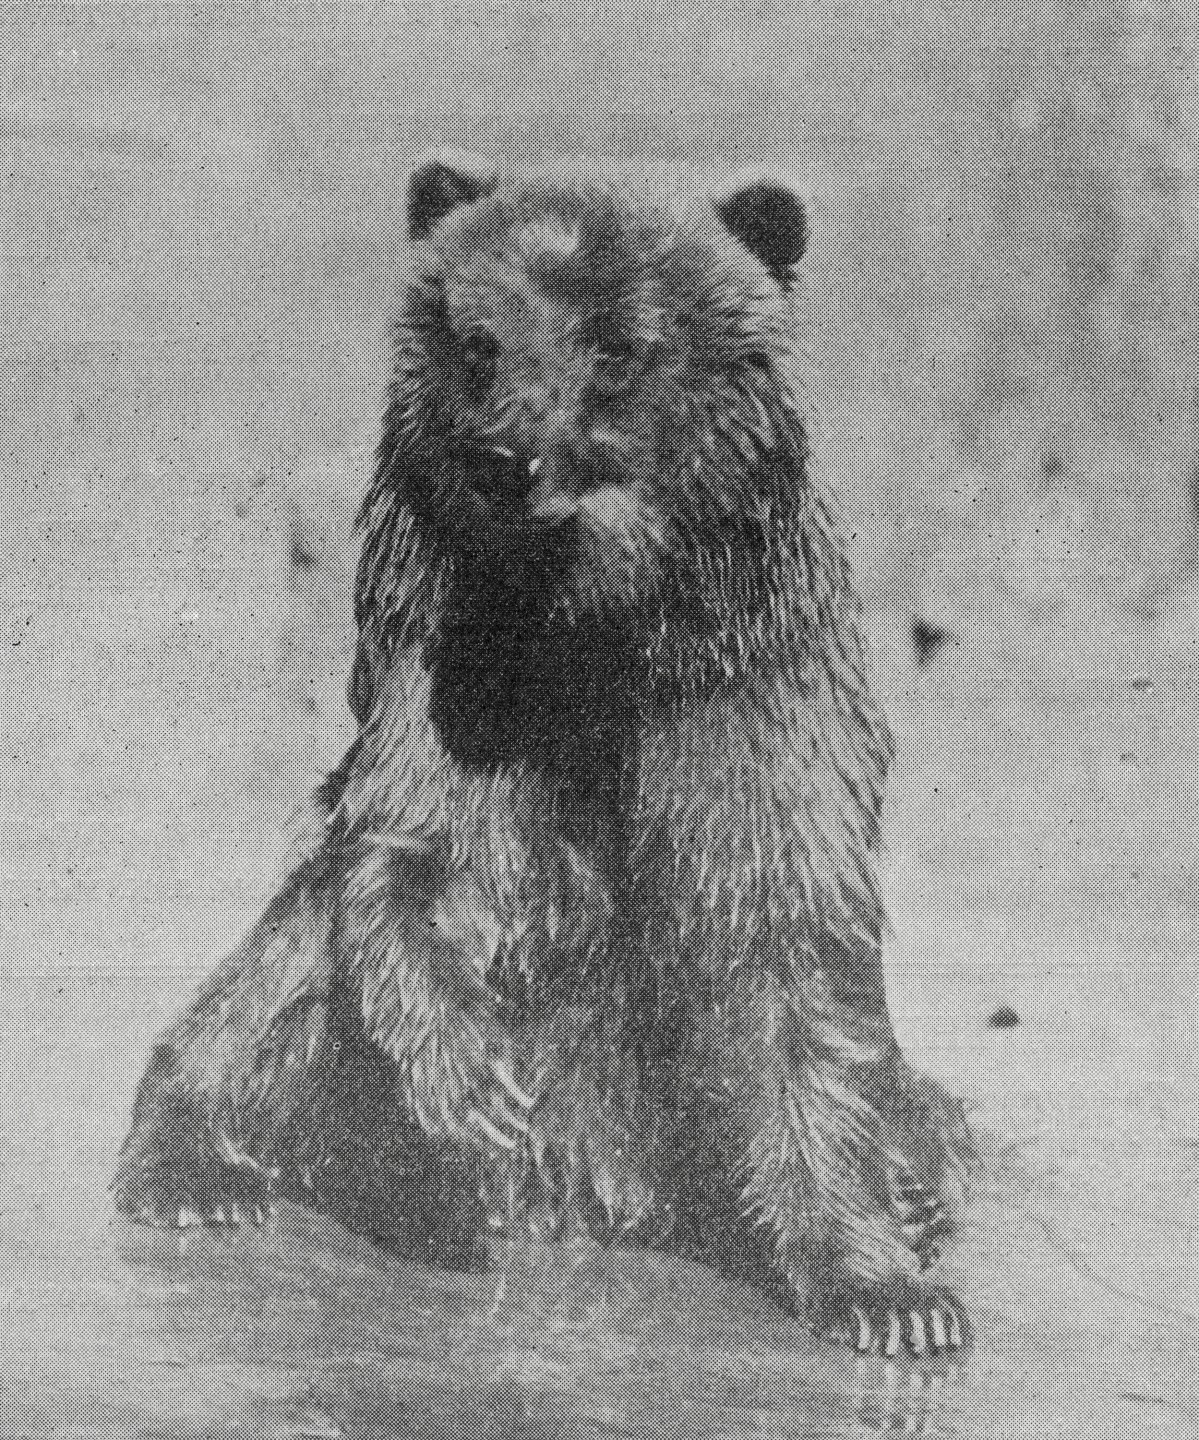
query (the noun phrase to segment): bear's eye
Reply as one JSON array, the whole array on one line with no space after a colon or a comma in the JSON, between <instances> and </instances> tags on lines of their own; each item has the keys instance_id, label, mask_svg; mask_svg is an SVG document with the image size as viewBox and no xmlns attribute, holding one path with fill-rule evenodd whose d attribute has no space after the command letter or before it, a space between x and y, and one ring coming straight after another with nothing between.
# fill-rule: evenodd
<instances>
[{"instance_id":1,"label":"bear's eye","mask_svg":"<svg viewBox=\"0 0 1199 1440\"><path fill-rule=\"evenodd\" d=\"M472 387L479 389L489 388L494 383L499 346L495 335L483 327L476 327L463 336L459 349L459 360L464 376Z\"/></svg>"},{"instance_id":2,"label":"bear's eye","mask_svg":"<svg viewBox=\"0 0 1199 1440\"><path fill-rule=\"evenodd\" d=\"M597 377L618 378L638 364L642 358L640 346L610 314L596 313L582 318L575 329L574 340L580 351L590 352L594 371Z\"/></svg>"},{"instance_id":3,"label":"bear's eye","mask_svg":"<svg viewBox=\"0 0 1199 1440\"><path fill-rule=\"evenodd\" d=\"M639 348L630 342L613 340L597 348L594 355L593 370L596 379L601 385L616 388L622 387L631 381L642 364L643 357Z\"/></svg>"},{"instance_id":4,"label":"bear's eye","mask_svg":"<svg viewBox=\"0 0 1199 1440\"><path fill-rule=\"evenodd\" d=\"M642 374L646 357L642 346L634 339L615 327L608 316L593 316L581 323L575 341L582 350L590 352L592 387L603 395L615 395L628 388Z\"/></svg>"}]
</instances>

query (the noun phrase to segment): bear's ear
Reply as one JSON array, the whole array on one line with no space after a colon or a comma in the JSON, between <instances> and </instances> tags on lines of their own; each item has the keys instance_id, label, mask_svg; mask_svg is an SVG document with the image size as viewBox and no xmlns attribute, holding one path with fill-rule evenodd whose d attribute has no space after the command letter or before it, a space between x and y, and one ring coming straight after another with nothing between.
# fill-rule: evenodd
<instances>
[{"instance_id":1,"label":"bear's ear","mask_svg":"<svg viewBox=\"0 0 1199 1440\"><path fill-rule=\"evenodd\" d=\"M459 205L472 202L493 192L498 182L498 177L493 166L483 159L457 152L440 151L423 161L414 169L408 184L407 211L409 237L415 241L423 240L447 214Z\"/></svg>"},{"instance_id":2,"label":"bear's ear","mask_svg":"<svg viewBox=\"0 0 1199 1440\"><path fill-rule=\"evenodd\" d=\"M785 290L793 283L795 269L808 248L809 230L806 207L793 184L781 176L759 172L735 177L730 186L713 196L713 203L717 216L732 235L762 262Z\"/></svg>"}]
</instances>

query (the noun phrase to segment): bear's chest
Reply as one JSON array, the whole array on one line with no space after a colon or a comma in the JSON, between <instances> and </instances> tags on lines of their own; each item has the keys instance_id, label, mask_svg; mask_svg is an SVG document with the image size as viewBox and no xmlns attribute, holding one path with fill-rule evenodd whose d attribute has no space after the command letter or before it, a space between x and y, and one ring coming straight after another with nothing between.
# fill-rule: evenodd
<instances>
[{"instance_id":1,"label":"bear's chest","mask_svg":"<svg viewBox=\"0 0 1199 1440\"><path fill-rule=\"evenodd\" d=\"M565 999L604 968L614 946L627 859L624 830L618 811L591 792L583 796L559 778L523 768L487 773L455 771L448 775L444 813L447 866L446 885L436 904L438 927L468 934L472 952L481 959L484 976L501 994L513 997L553 992Z\"/></svg>"}]
</instances>

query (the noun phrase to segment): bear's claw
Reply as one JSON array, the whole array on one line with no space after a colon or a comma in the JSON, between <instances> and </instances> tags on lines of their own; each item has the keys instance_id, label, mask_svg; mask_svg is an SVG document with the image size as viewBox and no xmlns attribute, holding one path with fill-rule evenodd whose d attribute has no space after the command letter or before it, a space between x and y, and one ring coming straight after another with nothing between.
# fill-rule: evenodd
<instances>
[{"instance_id":1,"label":"bear's claw","mask_svg":"<svg viewBox=\"0 0 1199 1440\"><path fill-rule=\"evenodd\" d=\"M841 1316L819 1317L814 1324L818 1332L845 1337L859 1354L875 1353L889 1359L897 1358L901 1351L915 1357L955 1353L969 1346L969 1336L962 1308L955 1298L943 1291L904 1298L902 1302L882 1295L858 1297L843 1305Z\"/></svg>"}]
</instances>

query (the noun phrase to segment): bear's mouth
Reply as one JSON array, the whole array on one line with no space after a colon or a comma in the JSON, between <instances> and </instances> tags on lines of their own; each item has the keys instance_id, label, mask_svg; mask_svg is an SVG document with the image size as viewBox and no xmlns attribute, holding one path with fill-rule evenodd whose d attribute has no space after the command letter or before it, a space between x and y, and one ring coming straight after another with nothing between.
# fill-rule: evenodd
<instances>
[{"instance_id":1,"label":"bear's mouth","mask_svg":"<svg viewBox=\"0 0 1199 1440\"><path fill-rule=\"evenodd\" d=\"M469 488L485 503L495 520L517 524L554 525L570 518L577 512L577 502L571 493L561 487L555 478L556 468L539 455L523 455L499 444L471 447L460 452L460 468Z\"/></svg>"}]
</instances>

